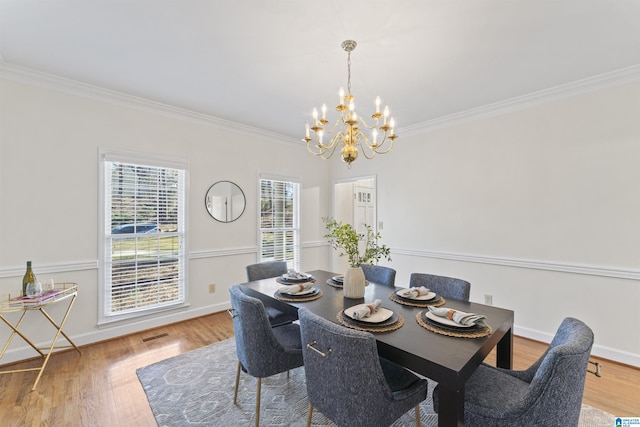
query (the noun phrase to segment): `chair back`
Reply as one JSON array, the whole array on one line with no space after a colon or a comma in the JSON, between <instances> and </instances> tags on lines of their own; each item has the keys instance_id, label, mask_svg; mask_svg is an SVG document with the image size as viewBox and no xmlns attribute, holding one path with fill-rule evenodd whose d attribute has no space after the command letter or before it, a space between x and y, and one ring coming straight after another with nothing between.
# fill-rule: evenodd
<instances>
[{"instance_id":1,"label":"chair back","mask_svg":"<svg viewBox=\"0 0 640 427\"><path fill-rule=\"evenodd\" d=\"M385 377L378 354L375 337L371 333L347 328L324 319L304 308L300 308L299 313L308 397L310 404L338 425L360 426L389 425L418 402L413 402L399 410L393 406L399 403ZM425 384L422 399L426 398L426 386Z\"/></svg>"},{"instance_id":2,"label":"chair back","mask_svg":"<svg viewBox=\"0 0 640 427\"><path fill-rule=\"evenodd\" d=\"M255 377L267 377L302 365L302 354L300 346L300 339L299 328L297 324L284 325L277 328L278 337L271 327L263 304L259 299L246 295L238 285L233 285L230 290L236 350L238 358L243 368L251 375Z\"/></svg>"},{"instance_id":3,"label":"chair back","mask_svg":"<svg viewBox=\"0 0 640 427\"><path fill-rule=\"evenodd\" d=\"M377 283L393 287L395 286L395 281L396 271L392 268L384 266L375 265L367 264L361 264L365 277L365 279L371 282Z\"/></svg>"},{"instance_id":4,"label":"chair back","mask_svg":"<svg viewBox=\"0 0 640 427\"><path fill-rule=\"evenodd\" d=\"M527 417L538 420L548 420L559 425L577 425L580 413L589 358L594 340L593 332L586 324L577 319L568 317L563 320L547 350L529 369L532 375L528 392L523 406L531 409Z\"/></svg>"},{"instance_id":5,"label":"chair back","mask_svg":"<svg viewBox=\"0 0 640 427\"><path fill-rule=\"evenodd\" d=\"M283 274L287 273L288 269L286 261L271 261L248 265L246 266L247 278L249 282L279 276Z\"/></svg>"},{"instance_id":6,"label":"chair back","mask_svg":"<svg viewBox=\"0 0 640 427\"><path fill-rule=\"evenodd\" d=\"M410 277L410 287L417 287L424 286L437 294L446 298L450 298L468 302L470 297L470 283L461 279L435 275L422 273L412 273Z\"/></svg>"}]
</instances>

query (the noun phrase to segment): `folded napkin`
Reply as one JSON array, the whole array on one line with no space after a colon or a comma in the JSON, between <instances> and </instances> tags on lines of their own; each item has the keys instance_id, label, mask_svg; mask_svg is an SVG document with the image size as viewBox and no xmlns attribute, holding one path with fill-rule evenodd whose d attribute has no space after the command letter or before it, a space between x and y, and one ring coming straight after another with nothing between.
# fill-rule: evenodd
<instances>
[{"instance_id":1,"label":"folded napkin","mask_svg":"<svg viewBox=\"0 0 640 427\"><path fill-rule=\"evenodd\" d=\"M447 318L453 321L458 324L465 326L485 326L484 320L486 316L478 314L472 313L468 313L444 307L437 307L429 306L428 310L438 316Z\"/></svg>"},{"instance_id":2,"label":"folded napkin","mask_svg":"<svg viewBox=\"0 0 640 427\"><path fill-rule=\"evenodd\" d=\"M354 319L359 320L370 316L371 314L376 313L381 305L381 299L376 299L373 303L369 304L363 304L354 309L352 316Z\"/></svg>"},{"instance_id":3,"label":"folded napkin","mask_svg":"<svg viewBox=\"0 0 640 427\"><path fill-rule=\"evenodd\" d=\"M406 298L415 298L426 295L430 292L430 289L423 286L419 286L421 287L413 287L408 289L401 293L401 297L402 296Z\"/></svg>"},{"instance_id":4,"label":"folded napkin","mask_svg":"<svg viewBox=\"0 0 640 427\"><path fill-rule=\"evenodd\" d=\"M305 291L309 289L313 286L313 282L305 282L303 283L298 283L281 287L279 288L279 292L281 293L292 294L297 294L301 292Z\"/></svg>"},{"instance_id":5,"label":"folded napkin","mask_svg":"<svg viewBox=\"0 0 640 427\"><path fill-rule=\"evenodd\" d=\"M304 273L298 272L292 269L289 269L285 275L286 278L299 280L306 279L310 276Z\"/></svg>"}]
</instances>

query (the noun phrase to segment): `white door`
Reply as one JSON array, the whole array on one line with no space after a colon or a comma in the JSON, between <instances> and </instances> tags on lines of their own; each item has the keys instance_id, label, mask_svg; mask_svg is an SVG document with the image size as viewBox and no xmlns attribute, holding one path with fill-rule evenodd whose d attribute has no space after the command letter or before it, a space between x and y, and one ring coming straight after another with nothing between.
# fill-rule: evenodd
<instances>
[{"instance_id":1,"label":"white door","mask_svg":"<svg viewBox=\"0 0 640 427\"><path fill-rule=\"evenodd\" d=\"M350 224L355 228L358 233L365 233L364 225L370 225L375 233L377 229L376 224L376 187L375 176L356 179L338 182L334 183L334 212L333 216L337 221ZM348 266L348 260L346 256L339 257L336 250L332 250L332 271L339 272L345 272Z\"/></svg>"}]
</instances>

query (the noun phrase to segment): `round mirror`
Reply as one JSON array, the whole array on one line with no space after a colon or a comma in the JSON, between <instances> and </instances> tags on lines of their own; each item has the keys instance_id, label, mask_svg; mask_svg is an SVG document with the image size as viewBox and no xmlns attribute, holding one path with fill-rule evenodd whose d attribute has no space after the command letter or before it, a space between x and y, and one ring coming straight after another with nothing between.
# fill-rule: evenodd
<instances>
[{"instance_id":1,"label":"round mirror","mask_svg":"<svg viewBox=\"0 0 640 427\"><path fill-rule=\"evenodd\" d=\"M246 203L245 195L239 186L232 182L228 181L221 181L212 185L207 191L205 199L205 205L207 210L212 217L218 221L227 223L234 221L240 217L244 211Z\"/></svg>"}]
</instances>

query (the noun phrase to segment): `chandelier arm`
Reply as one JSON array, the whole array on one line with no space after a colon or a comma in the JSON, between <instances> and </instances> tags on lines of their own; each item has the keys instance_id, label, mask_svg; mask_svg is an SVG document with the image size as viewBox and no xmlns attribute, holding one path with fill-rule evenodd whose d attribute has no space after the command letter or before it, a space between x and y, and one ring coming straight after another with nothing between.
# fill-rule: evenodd
<instances>
[{"instance_id":1,"label":"chandelier arm","mask_svg":"<svg viewBox=\"0 0 640 427\"><path fill-rule=\"evenodd\" d=\"M325 134L333 134L341 123L342 124L344 125L345 123L344 117L341 115L336 121L331 130L329 131L325 131Z\"/></svg>"},{"instance_id":2,"label":"chandelier arm","mask_svg":"<svg viewBox=\"0 0 640 427\"><path fill-rule=\"evenodd\" d=\"M364 143L362 139L358 138L355 144L355 145L359 147L362 154L366 159L372 159L377 153L370 146L368 142Z\"/></svg>"},{"instance_id":3,"label":"chandelier arm","mask_svg":"<svg viewBox=\"0 0 640 427\"><path fill-rule=\"evenodd\" d=\"M367 123L362 116L358 116L358 119L364 128L369 129L373 129L378 127L379 123L379 119L374 119L374 123L370 125L367 124Z\"/></svg>"},{"instance_id":4,"label":"chandelier arm","mask_svg":"<svg viewBox=\"0 0 640 427\"><path fill-rule=\"evenodd\" d=\"M377 144L375 148L372 148L376 153L381 154L385 154L387 153L392 149L394 142L398 135L394 135L393 138L388 136L387 132L385 132L384 136L381 142ZM388 144L386 142L390 141Z\"/></svg>"},{"instance_id":5,"label":"chandelier arm","mask_svg":"<svg viewBox=\"0 0 640 427\"><path fill-rule=\"evenodd\" d=\"M324 159L328 159L332 157L335 152L335 151L338 146L338 141L344 137L344 136L343 132L340 132L333 136L333 137L328 145L326 145L327 149L324 152L322 156L319 156ZM329 150L330 154L326 154Z\"/></svg>"},{"instance_id":6,"label":"chandelier arm","mask_svg":"<svg viewBox=\"0 0 640 427\"><path fill-rule=\"evenodd\" d=\"M307 149L309 153L313 154L314 156L318 156L322 157L322 155L329 149L322 147L322 148L315 145L316 150L312 149L310 143L314 141L312 140L308 140L306 144Z\"/></svg>"}]
</instances>

